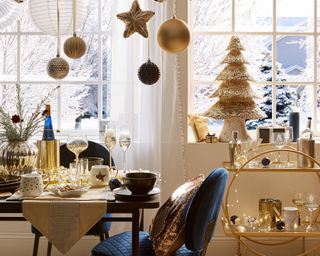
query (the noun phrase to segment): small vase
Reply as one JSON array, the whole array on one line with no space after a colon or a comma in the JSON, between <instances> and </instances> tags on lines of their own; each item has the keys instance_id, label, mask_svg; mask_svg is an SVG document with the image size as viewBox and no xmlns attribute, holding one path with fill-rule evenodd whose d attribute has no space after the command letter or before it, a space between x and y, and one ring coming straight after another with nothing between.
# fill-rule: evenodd
<instances>
[{"instance_id":1,"label":"small vase","mask_svg":"<svg viewBox=\"0 0 320 256\"><path fill-rule=\"evenodd\" d=\"M8 141L10 142L5 142L0 145L0 165L4 167L11 175L21 175L27 173L29 173L33 171L36 165L38 151L37 147L34 143L26 141L18 142L12 142Z\"/></svg>"}]
</instances>

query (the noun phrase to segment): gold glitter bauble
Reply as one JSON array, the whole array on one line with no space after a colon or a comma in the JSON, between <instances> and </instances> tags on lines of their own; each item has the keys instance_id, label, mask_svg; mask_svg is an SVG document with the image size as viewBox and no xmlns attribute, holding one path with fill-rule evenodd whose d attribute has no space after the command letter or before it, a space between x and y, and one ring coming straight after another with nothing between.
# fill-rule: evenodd
<instances>
[{"instance_id":1,"label":"gold glitter bauble","mask_svg":"<svg viewBox=\"0 0 320 256\"><path fill-rule=\"evenodd\" d=\"M178 53L184 50L188 47L190 40L190 31L187 23L186 23L182 20L181 20L174 17L173 18L164 22L159 28L157 33L157 37L158 43L162 49L170 53Z\"/></svg>"},{"instance_id":2,"label":"gold glitter bauble","mask_svg":"<svg viewBox=\"0 0 320 256\"><path fill-rule=\"evenodd\" d=\"M70 58L75 59L77 59L81 57L85 54L86 50L86 44L83 39L79 37L74 34L74 35L66 40L64 44L64 51L66 55Z\"/></svg>"},{"instance_id":3,"label":"gold glitter bauble","mask_svg":"<svg viewBox=\"0 0 320 256\"><path fill-rule=\"evenodd\" d=\"M47 67L47 72L49 76L55 79L62 79L66 77L68 75L69 71L69 66L68 62L64 59L58 56L49 61Z\"/></svg>"}]
</instances>

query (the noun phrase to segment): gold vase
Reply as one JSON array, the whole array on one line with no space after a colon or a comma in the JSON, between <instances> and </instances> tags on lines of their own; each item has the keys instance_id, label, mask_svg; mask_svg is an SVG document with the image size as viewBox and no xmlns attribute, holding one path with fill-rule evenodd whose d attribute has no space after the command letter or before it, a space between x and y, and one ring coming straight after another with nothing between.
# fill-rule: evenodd
<instances>
[{"instance_id":1,"label":"gold vase","mask_svg":"<svg viewBox=\"0 0 320 256\"><path fill-rule=\"evenodd\" d=\"M12 142L8 141L10 142L5 142L0 145L0 164L12 175L19 175L32 172L35 168L38 151L36 146L34 143L26 141L18 142Z\"/></svg>"}]
</instances>

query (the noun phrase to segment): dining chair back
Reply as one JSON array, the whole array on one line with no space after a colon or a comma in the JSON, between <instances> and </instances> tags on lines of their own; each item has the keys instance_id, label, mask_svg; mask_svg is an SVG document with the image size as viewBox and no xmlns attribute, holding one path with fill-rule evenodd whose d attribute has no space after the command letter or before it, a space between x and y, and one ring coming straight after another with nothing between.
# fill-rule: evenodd
<instances>
[{"instance_id":1,"label":"dining chair back","mask_svg":"<svg viewBox=\"0 0 320 256\"><path fill-rule=\"evenodd\" d=\"M109 165L110 158L109 157L109 151L102 145L98 143L92 141L88 141L88 148L82 152L80 153L79 158L88 157L98 157L103 159L103 164L105 165ZM66 144L62 144L60 147L60 165L65 167L68 168L70 163L75 161L75 155L69 150L67 148ZM112 158L112 166L114 166L114 162Z\"/></svg>"},{"instance_id":2,"label":"dining chair back","mask_svg":"<svg viewBox=\"0 0 320 256\"><path fill-rule=\"evenodd\" d=\"M200 186L195 195L188 206L185 221L185 244L176 251L174 255L177 256L204 256L206 252L207 246L213 235L214 230L223 198L224 192L228 177L228 172L223 168L217 168L211 172ZM101 242L92 249L92 256L132 256L132 235L131 231L121 233ZM151 256L155 256L151 240L148 232L139 232L139 255L142 256L146 255Z\"/></svg>"}]
</instances>

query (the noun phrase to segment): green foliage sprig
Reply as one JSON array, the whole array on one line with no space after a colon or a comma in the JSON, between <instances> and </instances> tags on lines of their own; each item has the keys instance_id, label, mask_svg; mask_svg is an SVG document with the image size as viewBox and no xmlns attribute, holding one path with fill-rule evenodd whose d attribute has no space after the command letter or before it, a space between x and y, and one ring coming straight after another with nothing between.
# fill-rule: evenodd
<instances>
[{"instance_id":1,"label":"green foliage sprig","mask_svg":"<svg viewBox=\"0 0 320 256\"><path fill-rule=\"evenodd\" d=\"M15 88L16 92L16 113L12 116L8 111L7 113L1 105L0 108L0 140L5 141L15 142L26 141L38 131L42 125L43 120L44 122L44 117L41 110L45 103L52 94L59 86L50 91L48 95L42 98L39 104L37 104L34 112L30 116L25 112L23 95L21 89L21 85L16 84Z\"/></svg>"}]
</instances>

